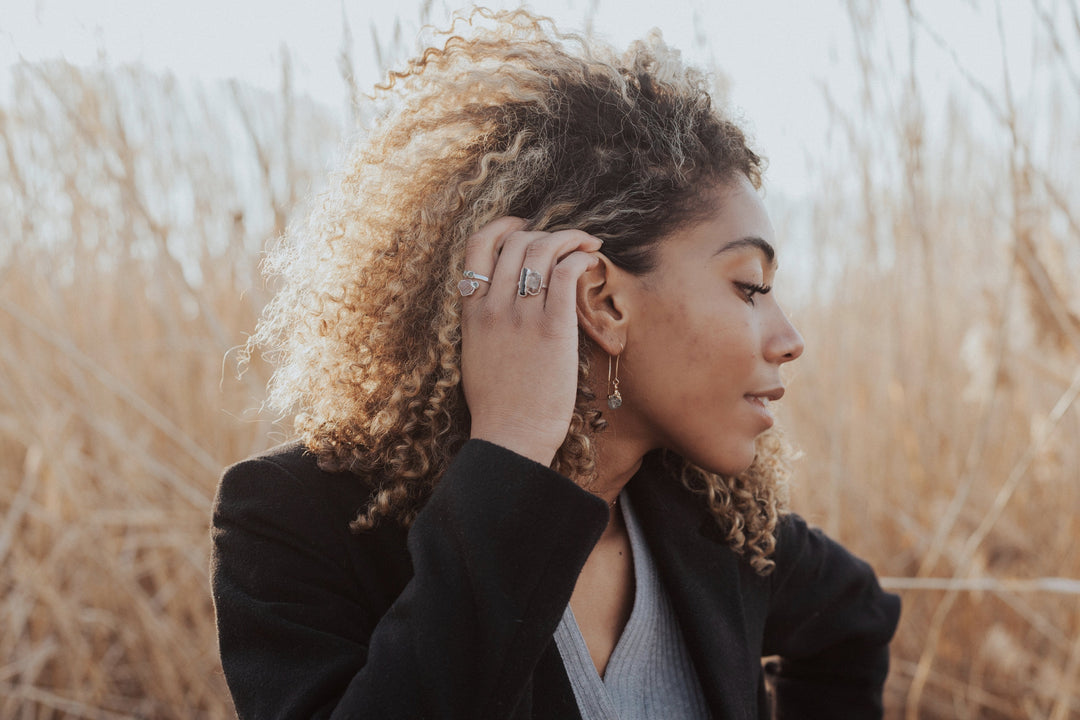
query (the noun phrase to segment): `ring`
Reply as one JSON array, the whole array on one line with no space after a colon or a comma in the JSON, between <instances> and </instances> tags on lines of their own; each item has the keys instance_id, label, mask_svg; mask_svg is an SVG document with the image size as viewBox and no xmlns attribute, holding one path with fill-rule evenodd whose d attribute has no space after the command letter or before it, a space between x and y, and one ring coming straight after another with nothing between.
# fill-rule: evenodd
<instances>
[{"instance_id":1,"label":"ring","mask_svg":"<svg viewBox=\"0 0 1080 720\"><path fill-rule=\"evenodd\" d=\"M490 283L490 279L480 274L470 270L466 270L462 273L466 279L459 282L457 287L461 296L470 296L479 286L480 281Z\"/></svg>"},{"instance_id":2,"label":"ring","mask_svg":"<svg viewBox=\"0 0 1080 720\"><path fill-rule=\"evenodd\" d=\"M519 279L518 288L518 296L524 297L531 295L538 295L543 287L543 277L540 273L523 266Z\"/></svg>"}]
</instances>

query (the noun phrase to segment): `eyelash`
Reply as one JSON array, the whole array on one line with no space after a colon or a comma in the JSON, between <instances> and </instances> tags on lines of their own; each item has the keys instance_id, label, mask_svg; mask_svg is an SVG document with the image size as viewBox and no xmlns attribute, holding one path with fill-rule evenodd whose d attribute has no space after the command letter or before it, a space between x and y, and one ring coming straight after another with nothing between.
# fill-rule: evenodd
<instances>
[{"instance_id":1,"label":"eyelash","mask_svg":"<svg viewBox=\"0 0 1080 720\"><path fill-rule=\"evenodd\" d=\"M772 290L771 286L757 284L736 282L736 286L743 292L745 299L750 305L754 305L754 295L759 294L763 295L767 294Z\"/></svg>"}]
</instances>

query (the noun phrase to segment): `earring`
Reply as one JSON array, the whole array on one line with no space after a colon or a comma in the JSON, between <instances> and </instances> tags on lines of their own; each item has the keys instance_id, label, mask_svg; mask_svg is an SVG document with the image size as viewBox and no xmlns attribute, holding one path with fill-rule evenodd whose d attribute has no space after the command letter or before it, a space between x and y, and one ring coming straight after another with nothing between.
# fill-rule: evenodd
<instances>
[{"instance_id":1,"label":"earring","mask_svg":"<svg viewBox=\"0 0 1080 720\"><path fill-rule=\"evenodd\" d=\"M622 404L623 400L619 390L618 367L618 361L621 354L615 357L615 363L614 380L612 377L612 358L609 353L609 364L608 383L612 388L612 392L608 395L607 402L610 409L618 409Z\"/></svg>"}]
</instances>

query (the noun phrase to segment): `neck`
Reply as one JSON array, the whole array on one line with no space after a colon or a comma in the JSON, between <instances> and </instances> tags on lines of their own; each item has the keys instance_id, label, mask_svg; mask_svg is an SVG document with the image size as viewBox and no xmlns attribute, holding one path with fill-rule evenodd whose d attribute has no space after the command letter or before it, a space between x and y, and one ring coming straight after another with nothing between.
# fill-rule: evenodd
<instances>
[{"instance_id":1,"label":"neck","mask_svg":"<svg viewBox=\"0 0 1080 720\"><path fill-rule=\"evenodd\" d=\"M640 467L644 453L615 438L601 436L597 442L597 454L596 463L598 475L590 490L607 502L613 513L617 512L616 501L619 494Z\"/></svg>"},{"instance_id":2,"label":"neck","mask_svg":"<svg viewBox=\"0 0 1080 720\"><path fill-rule=\"evenodd\" d=\"M630 406L624 405L617 409L604 409L604 416L609 426L595 439L597 477L588 488L611 506L622 490L640 467L644 454L657 445L651 439L651 435L637 419ZM599 399L606 397L606 387L603 376L594 381L593 389ZM593 363L606 362L606 355L593 357ZM613 506L611 512L617 512Z\"/></svg>"}]
</instances>

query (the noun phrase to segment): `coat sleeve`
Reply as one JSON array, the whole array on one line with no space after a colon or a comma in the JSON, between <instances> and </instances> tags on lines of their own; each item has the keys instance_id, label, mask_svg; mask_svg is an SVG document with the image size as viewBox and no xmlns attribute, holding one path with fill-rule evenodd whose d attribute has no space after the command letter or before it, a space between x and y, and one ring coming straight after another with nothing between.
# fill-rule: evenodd
<instances>
[{"instance_id":1,"label":"coat sleeve","mask_svg":"<svg viewBox=\"0 0 1080 720\"><path fill-rule=\"evenodd\" d=\"M465 444L407 534L413 575L387 612L376 618L362 588L378 578L377 558L370 567L358 567L347 551L348 529L328 520L341 514L281 465L267 459L247 461L227 470L221 482L213 518L212 580L223 668L240 718L510 718L568 602L581 567L604 528L608 514L604 502L553 471L496 445L474 440Z\"/></svg>"},{"instance_id":2,"label":"coat sleeve","mask_svg":"<svg viewBox=\"0 0 1080 720\"><path fill-rule=\"evenodd\" d=\"M765 629L763 655L780 655L780 661L768 665L774 692L775 717L811 720L842 717L854 720L883 717L882 693L889 666L888 645L899 621L900 598L881 589L871 567L795 515L788 515L781 523L771 597Z\"/></svg>"}]
</instances>

